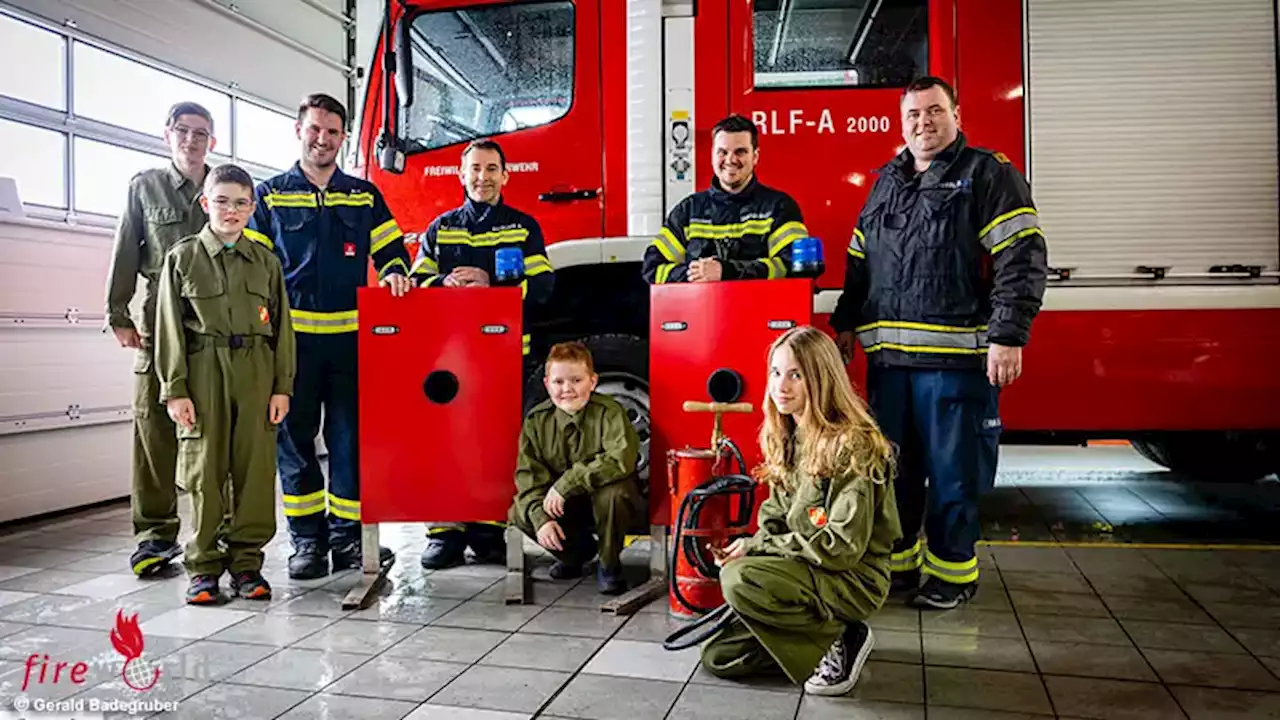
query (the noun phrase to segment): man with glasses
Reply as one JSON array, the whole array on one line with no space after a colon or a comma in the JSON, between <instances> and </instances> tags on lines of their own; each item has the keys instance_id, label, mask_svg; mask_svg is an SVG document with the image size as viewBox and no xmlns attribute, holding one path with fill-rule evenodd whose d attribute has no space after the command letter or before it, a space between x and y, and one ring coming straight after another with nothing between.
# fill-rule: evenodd
<instances>
[{"instance_id":1,"label":"man with glasses","mask_svg":"<svg viewBox=\"0 0 1280 720\"><path fill-rule=\"evenodd\" d=\"M166 252L180 239L200 232L208 219L198 200L207 171L206 155L215 145L211 112L194 102L179 102L169 110L163 135L172 157L169 166L142 171L131 179L125 205L117 228L107 284L106 323L121 346L135 350L135 374L131 501L133 526L138 546L130 561L131 570L140 577L151 577L182 552L176 541L179 530L176 480L177 442L175 425L159 402L160 383L155 372L153 340L159 276ZM128 308L135 296L138 275L143 276L141 312L136 323Z\"/></svg>"},{"instance_id":2,"label":"man with glasses","mask_svg":"<svg viewBox=\"0 0 1280 720\"><path fill-rule=\"evenodd\" d=\"M347 114L343 105L330 95L312 94L298 108L296 133L301 145L301 158L291 169L258 185L256 211L244 235L273 248L283 267L293 328L297 336L298 363L292 407L278 434L278 468L282 483L284 510L295 550L287 565L291 579L312 579L343 570L362 567L362 550L357 423L357 289L367 283L370 258L382 284L398 297L409 291L409 261L401 230L374 184L346 174L337 167L337 156L346 137ZM328 489L316 455L315 441L324 411L324 436L329 455ZM378 548L384 565L394 558L388 548Z\"/></svg>"}]
</instances>

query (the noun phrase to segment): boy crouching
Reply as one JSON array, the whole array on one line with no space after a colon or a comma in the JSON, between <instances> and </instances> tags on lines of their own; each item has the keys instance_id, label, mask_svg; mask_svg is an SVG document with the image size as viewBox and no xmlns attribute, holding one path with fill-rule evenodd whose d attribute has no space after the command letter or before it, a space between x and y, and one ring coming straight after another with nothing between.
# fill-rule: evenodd
<instances>
[{"instance_id":1,"label":"boy crouching","mask_svg":"<svg viewBox=\"0 0 1280 720\"><path fill-rule=\"evenodd\" d=\"M272 590L261 574L264 547L275 534L276 429L288 411L295 373L296 349L281 265L272 251L246 238L242 232L254 209L253 178L237 165L222 165L208 172L201 201L210 217L202 232L177 242L165 257L157 300L156 365L161 382L160 398L178 427L179 471L193 500L194 534L184 553L190 581L187 603L207 604L219 601L219 579L224 570L230 570L232 590L242 598L269 599ZM224 514L224 498L230 498L230 517L225 549L217 541Z\"/></svg>"},{"instance_id":2,"label":"boy crouching","mask_svg":"<svg viewBox=\"0 0 1280 720\"><path fill-rule=\"evenodd\" d=\"M544 382L550 398L529 411L522 428L516 481L517 493L509 514L511 522L558 558L549 572L554 579L580 578L584 566L598 553L593 529L599 537L598 589L603 594L614 595L625 591L620 558L627 529L644 507L636 480L640 440L623 407L611 397L594 392L598 381L590 352L582 343L572 342L552 346L546 362Z\"/></svg>"}]
</instances>

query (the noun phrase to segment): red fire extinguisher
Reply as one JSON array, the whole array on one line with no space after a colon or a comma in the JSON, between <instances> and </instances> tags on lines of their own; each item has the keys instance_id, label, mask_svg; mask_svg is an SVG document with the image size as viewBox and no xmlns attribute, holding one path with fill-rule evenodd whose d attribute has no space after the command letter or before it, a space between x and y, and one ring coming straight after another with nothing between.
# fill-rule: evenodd
<instances>
[{"instance_id":1,"label":"red fire extinguisher","mask_svg":"<svg viewBox=\"0 0 1280 720\"><path fill-rule=\"evenodd\" d=\"M742 455L732 440L722 435L720 429L720 414L726 412L752 412L750 403L715 403L685 402L685 412L709 412L716 413L711 448L687 448L668 451L668 474L672 514L671 520L672 538L669 561L669 604L671 614L681 617L695 617L719 608L724 601L719 582L719 571L711 547L720 548L735 538L747 534L754 502L755 481L747 475ZM727 472L731 460L737 463L737 472Z\"/></svg>"}]
</instances>

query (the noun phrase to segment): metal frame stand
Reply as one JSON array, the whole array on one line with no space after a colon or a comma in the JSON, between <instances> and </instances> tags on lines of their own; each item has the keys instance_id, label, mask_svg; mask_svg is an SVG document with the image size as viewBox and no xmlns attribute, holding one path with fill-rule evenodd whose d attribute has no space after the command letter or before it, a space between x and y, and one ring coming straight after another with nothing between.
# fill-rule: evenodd
<instances>
[{"instance_id":1,"label":"metal frame stand","mask_svg":"<svg viewBox=\"0 0 1280 720\"><path fill-rule=\"evenodd\" d=\"M507 571L504 581L504 602L508 605L522 605L528 603L529 578L526 567L526 555L524 551L524 534L514 525L508 525L505 531L505 536Z\"/></svg>"},{"instance_id":2,"label":"metal frame stand","mask_svg":"<svg viewBox=\"0 0 1280 720\"><path fill-rule=\"evenodd\" d=\"M617 615L631 615L645 605L667 592L668 583L667 530L665 526L651 525L650 532L650 577L647 582L601 604L600 608L601 612Z\"/></svg>"},{"instance_id":3,"label":"metal frame stand","mask_svg":"<svg viewBox=\"0 0 1280 720\"><path fill-rule=\"evenodd\" d=\"M382 565L380 561L380 546L379 529L377 524L362 524L362 576L360 582L350 590L344 598L342 604L344 610L364 609L368 607L381 589L386 580L386 576L394 561Z\"/></svg>"}]
</instances>

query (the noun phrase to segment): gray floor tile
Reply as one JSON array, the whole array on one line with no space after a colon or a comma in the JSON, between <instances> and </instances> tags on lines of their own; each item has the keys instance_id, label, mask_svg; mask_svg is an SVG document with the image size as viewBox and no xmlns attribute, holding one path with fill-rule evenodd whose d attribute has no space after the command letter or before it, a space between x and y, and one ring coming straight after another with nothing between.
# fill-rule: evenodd
<instances>
[{"instance_id":1,"label":"gray floor tile","mask_svg":"<svg viewBox=\"0 0 1280 720\"><path fill-rule=\"evenodd\" d=\"M1232 635L1252 653L1261 657L1280 658L1280 630L1269 630L1253 628L1239 628L1231 631Z\"/></svg>"},{"instance_id":2,"label":"gray floor tile","mask_svg":"<svg viewBox=\"0 0 1280 720\"><path fill-rule=\"evenodd\" d=\"M1158 599L1138 597L1106 596L1104 601L1116 618L1192 624L1212 624L1213 620L1192 602L1188 600Z\"/></svg>"},{"instance_id":3,"label":"gray floor tile","mask_svg":"<svg viewBox=\"0 0 1280 720\"><path fill-rule=\"evenodd\" d=\"M297 690L218 684L210 687L183 701L175 712L156 716L160 718L175 718L183 720L258 720L275 717L305 700L309 694Z\"/></svg>"},{"instance_id":4,"label":"gray floor tile","mask_svg":"<svg viewBox=\"0 0 1280 720\"><path fill-rule=\"evenodd\" d=\"M1170 689L1191 720L1252 720L1280 718L1280 694L1221 689L1177 686L1171 686Z\"/></svg>"},{"instance_id":5,"label":"gray floor tile","mask_svg":"<svg viewBox=\"0 0 1280 720\"><path fill-rule=\"evenodd\" d=\"M1014 609L1007 591L1003 586L993 583L988 583L980 579L977 594L965 605L969 608L986 611L1012 613Z\"/></svg>"},{"instance_id":6,"label":"gray floor tile","mask_svg":"<svg viewBox=\"0 0 1280 720\"><path fill-rule=\"evenodd\" d=\"M533 618L520 629L526 632L605 638L612 636L626 621L627 617L586 609L549 607Z\"/></svg>"},{"instance_id":7,"label":"gray floor tile","mask_svg":"<svg viewBox=\"0 0 1280 720\"><path fill-rule=\"evenodd\" d=\"M141 629L146 636L152 635L195 639L206 638L238 623L254 617L254 613L217 607L202 607L188 606L175 609L142 622Z\"/></svg>"},{"instance_id":8,"label":"gray floor tile","mask_svg":"<svg viewBox=\"0 0 1280 720\"><path fill-rule=\"evenodd\" d=\"M15 578L27 576L39 572L39 568L17 566L6 564L0 564L0 589L22 589L19 587L8 587L8 583ZM5 560L9 562L10 558L6 556Z\"/></svg>"},{"instance_id":9,"label":"gray floor tile","mask_svg":"<svg viewBox=\"0 0 1280 720\"><path fill-rule=\"evenodd\" d=\"M1096 720L1168 720L1185 717L1167 689L1160 684L1125 681L1046 676L1045 680L1057 712L1063 716Z\"/></svg>"},{"instance_id":10,"label":"gray floor tile","mask_svg":"<svg viewBox=\"0 0 1280 720\"><path fill-rule=\"evenodd\" d=\"M1144 650L1151 649L1160 649L1242 654L1247 651L1229 634L1217 626L1180 624L1126 619L1120 622L1138 647Z\"/></svg>"},{"instance_id":11,"label":"gray floor tile","mask_svg":"<svg viewBox=\"0 0 1280 720\"><path fill-rule=\"evenodd\" d=\"M943 705L966 708L1050 714L1052 710L1041 679L1037 675L999 671L933 667L925 667L928 705Z\"/></svg>"},{"instance_id":12,"label":"gray floor tile","mask_svg":"<svg viewBox=\"0 0 1280 720\"><path fill-rule=\"evenodd\" d=\"M1001 546L990 548L997 565L1001 572L1008 570L1019 571L1056 572L1077 573L1077 569L1066 552L1058 548L1035 548Z\"/></svg>"},{"instance_id":13,"label":"gray floor tile","mask_svg":"<svg viewBox=\"0 0 1280 720\"><path fill-rule=\"evenodd\" d=\"M546 581L534 581L530 585L525 604L547 606L552 604L561 598L573 588L572 584ZM505 603L505 591L504 584L500 582L492 585L475 596L475 599L486 602Z\"/></svg>"},{"instance_id":14,"label":"gray floor tile","mask_svg":"<svg viewBox=\"0 0 1280 720\"><path fill-rule=\"evenodd\" d=\"M429 597L467 600L476 596L499 581L496 577L477 577L468 575L446 574L442 572L435 572L426 576L422 592Z\"/></svg>"},{"instance_id":15,"label":"gray floor tile","mask_svg":"<svg viewBox=\"0 0 1280 720\"><path fill-rule=\"evenodd\" d=\"M333 618L298 615L259 614L212 635L209 639L225 642L263 645L281 647L291 645L335 622Z\"/></svg>"},{"instance_id":16,"label":"gray floor tile","mask_svg":"<svg viewBox=\"0 0 1280 720\"><path fill-rule=\"evenodd\" d=\"M690 683L734 687L750 687L756 689L765 689L777 692L785 692L799 695L802 689L800 685L793 684L783 673L780 668L773 674L757 676L745 679L729 679L719 678L711 674L699 663L689 681ZM864 666L863 678L867 672Z\"/></svg>"},{"instance_id":17,"label":"gray floor tile","mask_svg":"<svg viewBox=\"0 0 1280 720\"><path fill-rule=\"evenodd\" d=\"M431 698L432 704L447 705L514 712L534 712L556 693L571 677L569 673L535 670L481 666L476 665L470 668Z\"/></svg>"},{"instance_id":18,"label":"gray floor tile","mask_svg":"<svg viewBox=\"0 0 1280 720\"><path fill-rule=\"evenodd\" d=\"M581 674L574 678L546 709L549 714L587 720L662 720L673 706L682 690L681 683L618 677Z\"/></svg>"},{"instance_id":19,"label":"gray floor tile","mask_svg":"<svg viewBox=\"0 0 1280 720\"><path fill-rule=\"evenodd\" d=\"M291 615L305 615L335 618L343 618L348 616L353 612L342 609L342 604L345 594L341 592L318 589L289 600L283 604L275 605L267 611L272 614Z\"/></svg>"},{"instance_id":20,"label":"gray floor tile","mask_svg":"<svg viewBox=\"0 0 1280 720\"><path fill-rule=\"evenodd\" d=\"M157 662L166 677L180 678L202 681L206 684L220 682L273 654L277 649L268 646L239 644L201 640L188 645L177 651L167 655Z\"/></svg>"},{"instance_id":21,"label":"gray floor tile","mask_svg":"<svg viewBox=\"0 0 1280 720\"><path fill-rule=\"evenodd\" d=\"M98 602L90 598L71 596L39 595L16 603L0 607L0 620L36 624L50 624L55 618Z\"/></svg>"},{"instance_id":22,"label":"gray floor tile","mask_svg":"<svg viewBox=\"0 0 1280 720\"><path fill-rule=\"evenodd\" d=\"M1050 714L1041 714L1021 712L1009 712L960 708L930 705L928 709L928 720L1044 720L1055 717Z\"/></svg>"},{"instance_id":23,"label":"gray floor tile","mask_svg":"<svg viewBox=\"0 0 1280 720\"><path fill-rule=\"evenodd\" d=\"M1116 620L1108 618L1070 617L1019 613L1019 621L1028 640L1034 641L1075 642L1130 647L1132 643Z\"/></svg>"},{"instance_id":24,"label":"gray floor tile","mask_svg":"<svg viewBox=\"0 0 1280 720\"><path fill-rule=\"evenodd\" d=\"M436 705L428 703L420 706L404 720L527 720L532 716L528 713L518 713L451 706ZM551 717L542 714L541 718Z\"/></svg>"},{"instance_id":25,"label":"gray floor tile","mask_svg":"<svg viewBox=\"0 0 1280 720\"><path fill-rule=\"evenodd\" d=\"M864 665L856 685L847 698L864 702L881 702L919 704L924 702L924 675L922 666L869 660Z\"/></svg>"},{"instance_id":26,"label":"gray floor tile","mask_svg":"<svg viewBox=\"0 0 1280 720\"><path fill-rule=\"evenodd\" d=\"M800 697L796 694L775 692L750 688L734 688L719 686L689 684L684 688L671 711L667 716L667 720L740 720L747 717L756 720L793 720L796 716Z\"/></svg>"},{"instance_id":27,"label":"gray floor tile","mask_svg":"<svg viewBox=\"0 0 1280 720\"><path fill-rule=\"evenodd\" d=\"M324 693L312 696L282 716L277 720L399 720L411 713L416 708L416 703L363 697L351 697Z\"/></svg>"},{"instance_id":28,"label":"gray floor tile","mask_svg":"<svg viewBox=\"0 0 1280 720\"><path fill-rule=\"evenodd\" d=\"M919 705L860 700L846 696L840 697L825 697L805 695L801 702L797 720L925 720L925 706Z\"/></svg>"},{"instance_id":29,"label":"gray floor tile","mask_svg":"<svg viewBox=\"0 0 1280 720\"><path fill-rule=\"evenodd\" d=\"M375 655L383 651L419 630L421 626L408 624L344 619L326 627L294 643L293 647L313 649L335 652Z\"/></svg>"},{"instance_id":30,"label":"gray floor tile","mask_svg":"<svg viewBox=\"0 0 1280 720\"><path fill-rule=\"evenodd\" d=\"M887 603L883 607L869 618L867 623L873 630L920 631L921 627L921 611L900 605Z\"/></svg>"},{"instance_id":31,"label":"gray floor tile","mask_svg":"<svg viewBox=\"0 0 1280 720\"><path fill-rule=\"evenodd\" d=\"M512 635L480 660L480 664L508 667L574 672L580 669L603 644L603 639L566 636L543 635L522 632Z\"/></svg>"},{"instance_id":32,"label":"gray floor tile","mask_svg":"<svg viewBox=\"0 0 1280 720\"><path fill-rule=\"evenodd\" d=\"M1209 584L1183 584L1182 589L1195 600L1202 604L1214 604L1212 603L1247 605L1280 605L1280 595L1268 588L1261 587L1249 588L1233 587Z\"/></svg>"},{"instance_id":33,"label":"gray floor tile","mask_svg":"<svg viewBox=\"0 0 1280 720\"><path fill-rule=\"evenodd\" d=\"M226 680L230 683L309 691L316 692L331 684L369 660L368 655L339 653L297 648L287 648L236 674Z\"/></svg>"},{"instance_id":34,"label":"gray floor tile","mask_svg":"<svg viewBox=\"0 0 1280 720\"><path fill-rule=\"evenodd\" d=\"M1046 614L1067 616L1108 617L1110 613L1097 596L1074 593L1063 593L1047 591L1025 590L1010 590L1010 596L1018 613Z\"/></svg>"},{"instance_id":35,"label":"gray floor tile","mask_svg":"<svg viewBox=\"0 0 1280 720\"><path fill-rule=\"evenodd\" d=\"M1186 596L1174 582L1167 578L1118 575L1105 575L1090 578L1090 581L1097 593L1103 596L1132 596L1145 598L1168 599L1177 601L1185 600Z\"/></svg>"},{"instance_id":36,"label":"gray floor tile","mask_svg":"<svg viewBox=\"0 0 1280 720\"><path fill-rule=\"evenodd\" d=\"M646 613L636 613L627 619L623 627L613 637L617 639L651 642L661 642L671 634L688 625L689 621L674 617L668 614Z\"/></svg>"},{"instance_id":37,"label":"gray floor tile","mask_svg":"<svg viewBox=\"0 0 1280 720\"><path fill-rule=\"evenodd\" d=\"M375 658L326 688L325 692L330 693L417 702L424 702L454 679L468 669L466 665L383 655Z\"/></svg>"},{"instance_id":38,"label":"gray floor tile","mask_svg":"<svg viewBox=\"0 0 1280 720\"><path fill-rule=\"evenodd\" d=\"M870 655L870 659L920 665L923 661L922 639L920 633L888 630L873 630L874 644Z\"/></svg>"},{"instance_id":39,"label":"gray floor tile","mask_svg":"<svg viewBox=\"0 0 1280 720\"><path fill-rule=\"evenodd\" d=\"M1011 590L1033 590L1059 592L1092 594L1093 590L1080 573L1027 571L1006 571L1002 570L1000 574L1006 587Z\"/></svg>"},{"instance_id":40,"label":"gray floor tile","mask_svg":"<svg viewBox=\"0 0 1280 720\"><path fill-rule=\"evenodd\" d=\"M665 650L661 644L621 640L611 640L602 647L583 669L582 673L682 682L689 680L699 661L698 647L673 652Z\"/></svg>"},{"instance_id":41,"label":"gray floor tile","mask_svg":"<svg viewBox=\"0 0 1280 720\"><path fill-rule=\"evenodd\" d=\"M151 703L179 703L203 690L212 684L206 681L164 676L142 694L130 687L117 675L114 680L95 686L73 697L77 700L107 702L132 703L141 700Z\"/></svg>"},{"instance_id":42,"label":"gray floor tile","mask_svg":"<svg viewBox=\"0 0 1280 720\"><path fill-rule=\"evenodd\" d=\"M1247 690L1280 691L1280 681L1254 658L1246 655L1230 655L1170 650L1144 650L1143 653L1165 683L1206 686Z\"/></svg>"},{"instance_id":43,"label":"gray floor tile","mask_svg":"<svg viewBox=\"0 0 1280 720\"><path fill-rule=\"evenodd\" d=\"M1255 605L1211 603L1205 605L1205 609L1218 621L1229 629L1244 628L1275 629L1280 627L1280 606L1268 605Z\"/></svg>"},{"instance_id":44,"label":"gray floor tile","mask_svg":"<svg viewBox=\"0 0 1280 720\"><path fill-rule=\"evenodd\" d=\"M1035 667L1025 640L979 636L951 635L923 633L925 663L929 665L1029 672L1035 672Z\"/></svg>"},{"instance_id":45,"label":"gray floor tile","mask_svg":"<svg viewBox=\"0 0 1280 720\"><path fill-rule=\"evenodd\" d=\"M472 664L503 642L510 635L504 632L430 626L417 631L387 650L386 654L393 656Z\"/></svg>"},{"instance_id":46,"label":"gray floor tile","mask_svg":"<svg viewBox=\"0 0 1280 720\"><path fill-rule=\"evenodd\" d=\"M81 572L114 573L129 569L132 551L109 553L93 553L71 552L66 554L75 558L56 565L60 569Z\"/></svg>"},{"instance_id":47,"label":"gray floor tile","mask_svg":"<svg viewBox=\"0 0 1280 720\"><path fill-rule=\"evenodd\" d=\"M1016 617L1011 613L982 610L970 606L942 612L922 614L921 618L924 632L1002 638L1023 639L1023 633ZM1065 574L1048 574L1059 577L1069 577Z\"/></svg>"},{"instance_id":48,"label":"gray floor tile","mask_svg":"<svg viewBox=\"0 0 1280 720\"><path fill-rule=\"evenodd\" d=\"M376 620L424 625L432 622L462 604L463 600L431 597L415 594L395 594L379 599L369 607L352 613L348 618L363 620Z\"/></svg>"},{"instance_id":49,"label":"gray floor tile","mask_svg":"<svg viewBox=\"0 0 1280 720\"><path fill-rule=\"evenodd\" d=\"M31 600L39 597L38 593L18 591L0 590L0 608L7 606L16 604L27 600Z\"/></svg>"},{"instance_id":50,"label":"gray floor tile","mask_svg":"<svg viewBox=\"0 0 1280 720\"><path fill-rule=\"evenodd\" d=\"M39 593L51 593L60 588L101 577L96 573L74 572L60 570L38 570L28 574L21 574L0 583L0 591L15 591ZM135 584L139 584L139 580L133 578Z\"/></svg>"},{"instance_id":51,"label":"gray floor tile","mask_svg":"<svg viewBox=\"0 0 1280 720\"><path fill-rule=\"evenodd\" d=\"M91 579L74 582L52 591L57 594L83 596L98 599L114 599L149 589L147 583L140 581L136 576L119 574L106 574Z\"/></svg>"},{"instance_id":52,"label":"gray floor tile","mask_svg":"<svg viewBox=\"0 0 1280 720\"><path fill-rule=\"evenodd\" d=\"M1031 647L1041 673L1046 674L1133 680L1156 682L1157 678L1140 653L1132 647L1107 647L1089 644L1031 641Z\"/></svg>"},{"instance_id":53,"label":"gray floor tile","mask_svg":"<svg viewBox=\"0 0 1280 720\"><path fill-rule=\"evenodd\" d=\"M1086 577L1110 576L1164 578L1164 574L1161 569L1144 557L1141 553L1119 548L1071 548L1066 551L1073 562Z\"/></svg>"},{"instance_id":54,"label":"gray floor tile","mask_svg":"<svg viewBox=\"0 0 1280 720\"><path fill-rule=\"evenodd\" d=\"M26 630L31 629L32 625L24 623L4 622L0 620L0 639ZM0 657L3 657L3 646L0 646Z\"/></svg>"},{"instance_id":55,"label":"gray floor tile","mask_svg":"<svg viewBox=\"0 0 1280 720\"><path fill-rule=\"evenodd\" d=\"M122 564L114 564L110 566L80 568L73 565L103 557L102 553L32 548L9 553L5 559L7 564L12 566L68 570L86 572L112 572L128 567L127 553Z\"/></svg>"},{"instance_id":56,"label":"gray floor tile","mask_svg":"<svg viewBox=\"0 0 1280 720\"><path fill-rule=\"evenodd\" d=\"M545 610L539 606L502 605L472 600L466 602L430 623L433 626L496 630L511 632L519 629L540 612Z\"/></svg>"}]
</instances>

